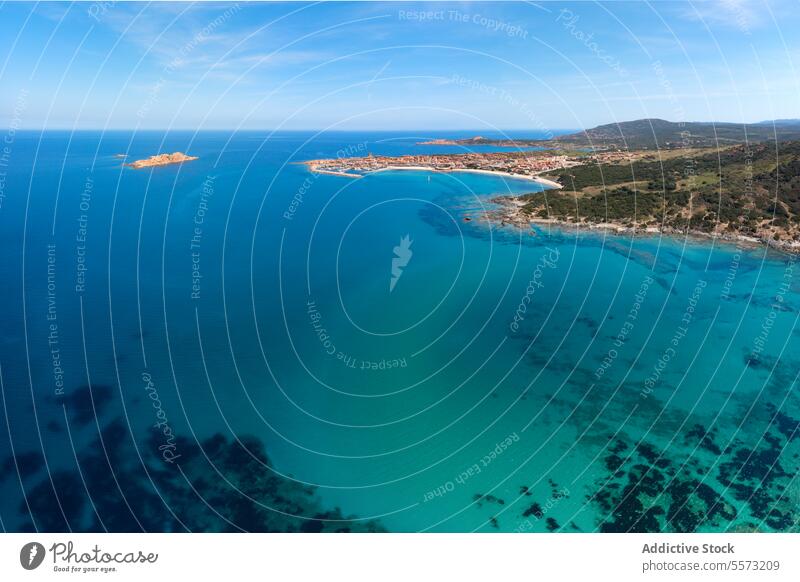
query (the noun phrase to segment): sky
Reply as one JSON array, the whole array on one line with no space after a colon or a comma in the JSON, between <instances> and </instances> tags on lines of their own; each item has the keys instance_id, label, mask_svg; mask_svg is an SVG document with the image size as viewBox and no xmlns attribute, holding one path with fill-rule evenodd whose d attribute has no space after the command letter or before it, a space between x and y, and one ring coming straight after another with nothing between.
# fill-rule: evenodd
<instances>
[{"instance_id":1,"label":"sky","mask_svg":"<svg viewBox=\"0 0 800 582\"><path fill-rule=\"evenodd\" d=\"M339 130L488 129L548 131L651 117L680 121L721 121L744 122L800 117L800 12L797 1L724 0L717 2L452 2L430 3L382 2L269 3L169 2L0 2L0 122L4 127L45 129L318 129Z\"/></svg>"}]
</instances>

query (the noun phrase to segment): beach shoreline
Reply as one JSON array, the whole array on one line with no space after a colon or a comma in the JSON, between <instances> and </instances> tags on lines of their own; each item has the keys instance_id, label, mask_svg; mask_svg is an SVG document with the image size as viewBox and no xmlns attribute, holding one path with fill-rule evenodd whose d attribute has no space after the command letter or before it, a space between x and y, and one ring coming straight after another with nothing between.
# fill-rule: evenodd
<instances>
[{"instance_id":1,"label":"beach shoreline","mask_svg":"<svg viewBox=\"0 0 800 582\"><path fill-rule=\"evenodd\" d=\"M517 174L508 172L470 168L456 168L444 170L425 166L388 166L369 171L361 174L322 169L307 162L305 164L311 172L351 178L362 178L366 176L388 171L412 171L436 173L454 173L461 172L485 174L514 179L520 179L533 181L545 186L549 189L563 189L562 185L556 182L537 175L521 174Z\"/></svg>"}]
</instances>

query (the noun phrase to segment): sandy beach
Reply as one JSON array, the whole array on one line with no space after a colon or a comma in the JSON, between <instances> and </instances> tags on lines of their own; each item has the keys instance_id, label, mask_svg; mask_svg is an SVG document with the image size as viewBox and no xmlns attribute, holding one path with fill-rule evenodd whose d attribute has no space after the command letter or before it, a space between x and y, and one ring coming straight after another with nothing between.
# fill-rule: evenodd
<instances>
[{"instance_id":1,"label":"sandy beach","mask_svg":"<svg viewBox=\"0 0 800 582\"><path fill-rule=\"evenodd\" d=\"M563 187L556 182L543 178L539 176L523 174L516 174L508 172L467 168L456 168L444 170L422 166L387 166L367 173L372 174L387 171L402 170L431 172L436 173L452 173L461 172L476 173L500 176L515 179L521 179L533 181L544 185L551 189L560 189Z\"/></svg>"}]
</instances>

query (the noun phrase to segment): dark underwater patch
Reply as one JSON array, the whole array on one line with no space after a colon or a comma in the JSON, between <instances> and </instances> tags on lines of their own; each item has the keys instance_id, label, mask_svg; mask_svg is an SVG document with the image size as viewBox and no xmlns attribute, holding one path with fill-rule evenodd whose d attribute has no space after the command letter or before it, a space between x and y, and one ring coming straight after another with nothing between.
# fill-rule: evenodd
<instances>
[{"instance_id":1,"label":"dark underwater patch","mask_svg":"<svg viewBox=\"0 0 800 582\"><path fill-rule=\"evenodd\" d=\"M611 474L600 484L597 493L590 497L602 516L598 524L599 531L606 532L693 532L707 525L724 525L736 518L736 510L719 493L696 477L692 476L689 469L679 467L683 461L675 461L649 443L641 442L632 445L618 438L610 447L603 461ZM689 440L706 437L706 431L696 425L684 437Z\"/></svg>"},{"instance_id":2,"label":"dark underwater patch","mask_svg":"<svg viewBox=\"0 0 800 582\"><path fill-rule=\"evenodd\" d=\"M684 442L688 445L697 445L703 449L708 451L716 455L720 455L723 453L714 441L717 434L717 429L716 427L708 431L700 424L695 424L685 435Z\"/></svg>"},{"instance_id":3,"label":"dark underwater patch","mask_svg":"<svg viewBox=\"0 0 800 582\"><path fill-rule=\"evenodd\" d=\"M95 415L99 419L105 411L112 400L112 391L111 387L103 385L95 385L93 386L82 386L74 390L59 398L59 400L65 406L71 422L79 426L84 426L95 420Z\"/></svg>"},{"instance_id":4,"label":"dark underwater patch","mask_svg":"<svg viewBox=\"0 0 800 582\"><path fill-rule=\"evenodd\" d=\"M25 479L33 475L44 468L44 459L41 453L37 451L31 451L17 454L16 457L7 457L0 466L0 474L4 479L14 475L19 471L19 478Z\"/></svg>"},{"instance_id":5,"label":"dark underwater patch","mask_svg":"<svg viewBox=\"0 0 800 582\"><path fill-rule=\"evenodd\" d=\"M473 494L473 500L478 508L482 507L483 503L504 505L505 501L502 499L490 494L486 495L479 493Z\"/></svg>"},{"instance_id":6,"label":"dark underwater patch","mask_svg":"<svg viewBox=\"0 0 800 582\"><path fill-rule=\"evenodd\" d=\"M522 516L526 518L533 516L537 519L541 519L544 515L541 507L538 502L533 502L528 508L524 510Z\"/></svg>"},{"instance_id":7,"label":"dark underwater patch","mask_svg":"<svg viewBox=\"0 0 800 582\"><path fill-rule=\"evenodd\" d=\"M17 506L21 531L65 532L69 531L158 532L186 531L201 532L321 532L384 531L378 522L344 515L339 508L325 508L316 494L316 489L281 476L274 471L261 441L253 437L242 437L239 441L217 434L199 442L180 437L176 438L176 449L181 456L172 463L165 462L159 454L157 436L153 435L136 448L124 420L118 418L102 427L100 435L86 447L78 451L76 467L53 471L51 478L39 472L37 480L25 486L31 511L23 501ZM39 462L32 456L24 465L36 466ZM75 420L87 421L84 415ZM87 409L78 407L79 414Z\"/></svg>"},{"instance_id":8,"label":"dark underwater patch","mask_svg":"<svg viewBox=\"0 0 800 582\"><path fill-rule=\"evenodd\" d=\"M708 429L697 422L683 431L668 450L662 451L649 442L631 443L620 437L610 444L602 461L609 474L597 480L597 492L588 496L601 516L596 526L603 532L658 532L735 531L796 531L800 512L785 494L796 473L798 453L795 446L788 448L797 436L800 421L770 405L765 405L769 420L760 431L755 430L751 447L738 439L729 444L720 437L717 427ZM743 439L749 433L739 432Z\"/></svg>"}]
</instances>

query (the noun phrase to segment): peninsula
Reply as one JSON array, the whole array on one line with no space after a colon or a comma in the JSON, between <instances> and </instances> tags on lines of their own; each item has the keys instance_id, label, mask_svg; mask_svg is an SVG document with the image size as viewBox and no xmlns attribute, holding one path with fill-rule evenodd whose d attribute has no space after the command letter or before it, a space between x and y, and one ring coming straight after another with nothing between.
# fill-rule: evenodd
<instances>
[{"instance_id":1,"label":"peninsula","mask_svg":"<svg viewBox=\"0 0 800 582\"><path fill-rule=\"evenodd\" d=\"M353 178L360 178L367 174L389 170L411 170L441 172L481 172L535 180L544 183L552 188L561 188L560 183L541 177L543 173L566 168L583 163L564 152L539 152L509 152L426 155L378 156L353 157L311 160L303 163L313 172L330 174Z\"/></svg>"},{"instance_id":2,"label":"peninsula","mask_svg":"<svg viewBox=\"0 0 800 582\"><path fill-rule=\"evenodd\" d=\"M505 140L494 140L479 136L474 136L476 137L461 139L455 139L439 138L421 142L418 142L418 145L501 145L507 141ZM508 143L517 144L508 139Z\"/></svg>"},{"instance_id":3,"label":"peninsula","mask_svg":"<svg viewBox=\"0 0 800 582\"><path fill-rule=\"evenodd\" d=\"M187 155L181 152L177 152L170 154L161 154L152 156L149 158L135 161L126 165L136 169L182 163L199 159L196 157Z\"/></svg>"},{"instance_id":4,"label":"peninsula","mask_svg":"<svg viewBox=\"0 0 800 582\"><path fill-rule=\"evenodd\" d=\"M456 154L352 157L304 161L311 171L357 178L379 171L404 169L443 172L473 171L532 179L546 185L549 189L520 195L492 197L495 207L463 217L465 221L486 221L528 229L535 223L561 224L590 229L606 229L621 233L658 233L680 236L690 235L734 241L744 244L765 244L787 252L800 253L800 123L795 119L744 125L725 123L686 123L647 119L603 126L547 140L514 140L515 145L540 145L536 150L482 153L470 152ZM428 145L470 145L506 143L478 136L464 140L432 140Z\"/></svg>"}]
</instances>

